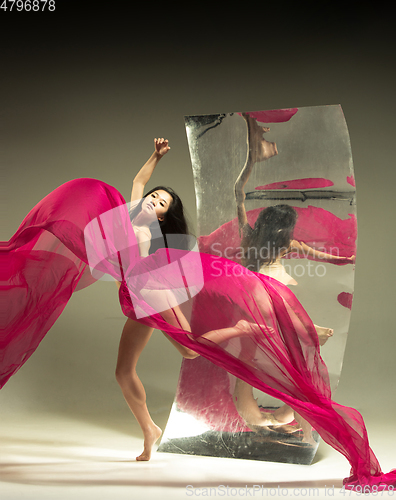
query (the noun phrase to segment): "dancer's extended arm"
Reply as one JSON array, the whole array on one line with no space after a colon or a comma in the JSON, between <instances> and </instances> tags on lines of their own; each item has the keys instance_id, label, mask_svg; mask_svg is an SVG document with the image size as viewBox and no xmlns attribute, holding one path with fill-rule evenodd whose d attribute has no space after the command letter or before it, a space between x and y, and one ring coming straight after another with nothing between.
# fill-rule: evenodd
<instances>
[{"instance_id":1,"label":"dancer's extended arm","mask_svg":"<svg viewBox=\"0 0 396 500\"><path fill-rule=\"evenodd\" d=\"M355 256L353 255L350 257L345 257L337 255L330 254L320 251L308 246L304 242L300 242L296 240L292 240L290 248L290 252L294 253L298 255L306 258L311 257L315 259L329 261L343 261L346 263L355 263Z\"/></svg>"},{"instance_id":2,"label":"dancer's extended arm","mask_svg":"<svg viewBox=\"0 0 396 500\"><path fill-rule=\"evenodd\" d=\"M150 157L140 170L133 180L133 185L131 195L131 203L144 197L143 196L144 189L154 171L155 168L162 157L169 151L168 140L165 140L162 138L158 139L154 139L154 151Z\"/></svg>"}]
</instances>

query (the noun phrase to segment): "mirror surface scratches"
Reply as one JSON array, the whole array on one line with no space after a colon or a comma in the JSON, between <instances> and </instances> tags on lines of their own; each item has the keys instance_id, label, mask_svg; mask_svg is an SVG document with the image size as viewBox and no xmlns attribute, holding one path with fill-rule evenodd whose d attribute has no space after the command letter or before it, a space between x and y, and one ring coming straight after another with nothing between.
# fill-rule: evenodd
<instances>
[{"instance_id":1,"label":"mirror surface scratches","mask_svg":"<svg viewBox=\"0 0 396 500\"><path fill-rule=\"evenodd\" d=\"M318 333L321 355L328 368L333 396L340 377L349 326L352 303L357 235L355 184L349 135L341 106L336 105L249 112L240 112L184 117L192 165L197 203L198 243L200 251L241 263L253 271L268 275L289 286L310 316ZM202 357L191 360L183 360L174 404L158 451L175 453L304 464L311 464L320 441L315 430L287 417L282 421L283 403L253 388ZM267 243L244 246L240 243L248 225L254 231L256 221L267 230ZM288 231L291 235L281 250L274 244L278 236ZM264 416L274 414L282 425L269 425Z\"/></svg>"}]
</instances>

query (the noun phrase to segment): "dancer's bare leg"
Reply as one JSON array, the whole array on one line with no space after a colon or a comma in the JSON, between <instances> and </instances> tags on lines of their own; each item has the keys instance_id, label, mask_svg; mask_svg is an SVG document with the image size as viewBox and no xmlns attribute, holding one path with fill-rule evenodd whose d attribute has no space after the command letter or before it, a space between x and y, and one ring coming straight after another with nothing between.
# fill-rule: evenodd
<instances>
[{"instance_id":1,"label":"dancer's bare leg","mask_svg":"<svg viewBox=\"0 0 396 500\"><path fill-rule=\"evenodd\" d=\"M194 351L180 344L171 337L165 332L162 332L165 336L176 348L185 359L194 359L200 355Z\"/></svg>"},{"instance_id":2,"label":"dancer's bare leg","mask_svg":"<svg viewBox=\"0 0 396 500\"><path fill-rule=\"evenodd\" d=\"M277 421L284 423L288 423L292 422L295 418L295 414L293 410L288 405L284 404L284 405L278 408L274 413L274 415Z\"/></svg>"},{"instance_id":3,"label":"dancer's bare leg","mask_svg":"<svg viewBox=\"0 0 396 500\"><path fill-rule=\"evenodd\" d=\"M135 459L138 461L148 461L151 457L152 447L161 435L162 431L152 420L146 404L146 394L143 385L138 376L136 370L136 366L141 353L151 336L154 329L129 319L125 323L120 342L116 372L116 377L128 405L138 422L142 430L144 437L144 449L142 454Z\"/></svg>"},{"instance_id":4,"label":"dancer's bare leg","mask_svg":"<svg viewBox=\"0 0 396 500\"><path fill-rule=\"evenodd\" d=\"M313 437L312 432L312 428L311 424L302 417L302 416L295 412L294 415L296 420L301 428L303 432L303 437L302 441L311 445L315 445L317 444Z\"/></svg>"}]
</instances>

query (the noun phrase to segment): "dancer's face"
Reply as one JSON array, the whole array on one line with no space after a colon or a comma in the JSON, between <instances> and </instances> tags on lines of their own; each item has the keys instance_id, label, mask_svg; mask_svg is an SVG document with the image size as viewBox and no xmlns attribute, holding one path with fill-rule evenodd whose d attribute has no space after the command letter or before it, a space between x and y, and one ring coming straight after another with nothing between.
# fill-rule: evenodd
<instances>
[{"instance_id":1,"label":"dancer's face","mask_svg":"<svg viewBox=\"0 0 396 500\"><path fill-rule=\"evenodd\" d=\"M159 221L163 221L166 213L167 212L172 201L172 196L166 191L162 190L158 190L153 192L146 196L143 202L142 207L142 211L149 214L154 215L154 214Z\"/></svg>"}]
</instances>

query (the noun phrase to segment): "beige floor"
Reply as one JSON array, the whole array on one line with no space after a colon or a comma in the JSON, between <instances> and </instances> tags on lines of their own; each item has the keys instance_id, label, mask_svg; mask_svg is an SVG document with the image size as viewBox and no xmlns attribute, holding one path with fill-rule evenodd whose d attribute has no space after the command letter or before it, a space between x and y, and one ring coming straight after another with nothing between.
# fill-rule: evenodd
<instances>
[{"instance_id":1,"label":"beige floor","mask_svg":"<svg viewBox=\"0 0 396 500\"><path fill-rule=\"evenodd\" d=\"M346 498L341 492L342 478L348 475L349 468L347 460L322 442L312 466L300 466L240 460L209 458L155 453L151 461L146 463L136 462L134 457L141 451L142 443L138 430L130 420L99 424L87 418L79 420L51 414L13 415L7 413L2 419L0 434L0 500L41 499L61 500L154 499L173 499L202 496L233 498L251 497L262 498L292 496ZM385 471L390 470L396 463L391 456L395 446L389 440L391 428L384 422L378 423L372 416L366 422L370 431L371 443ZM131 432L125 431L131 426Z\"/></svg>"}]
</instances>

